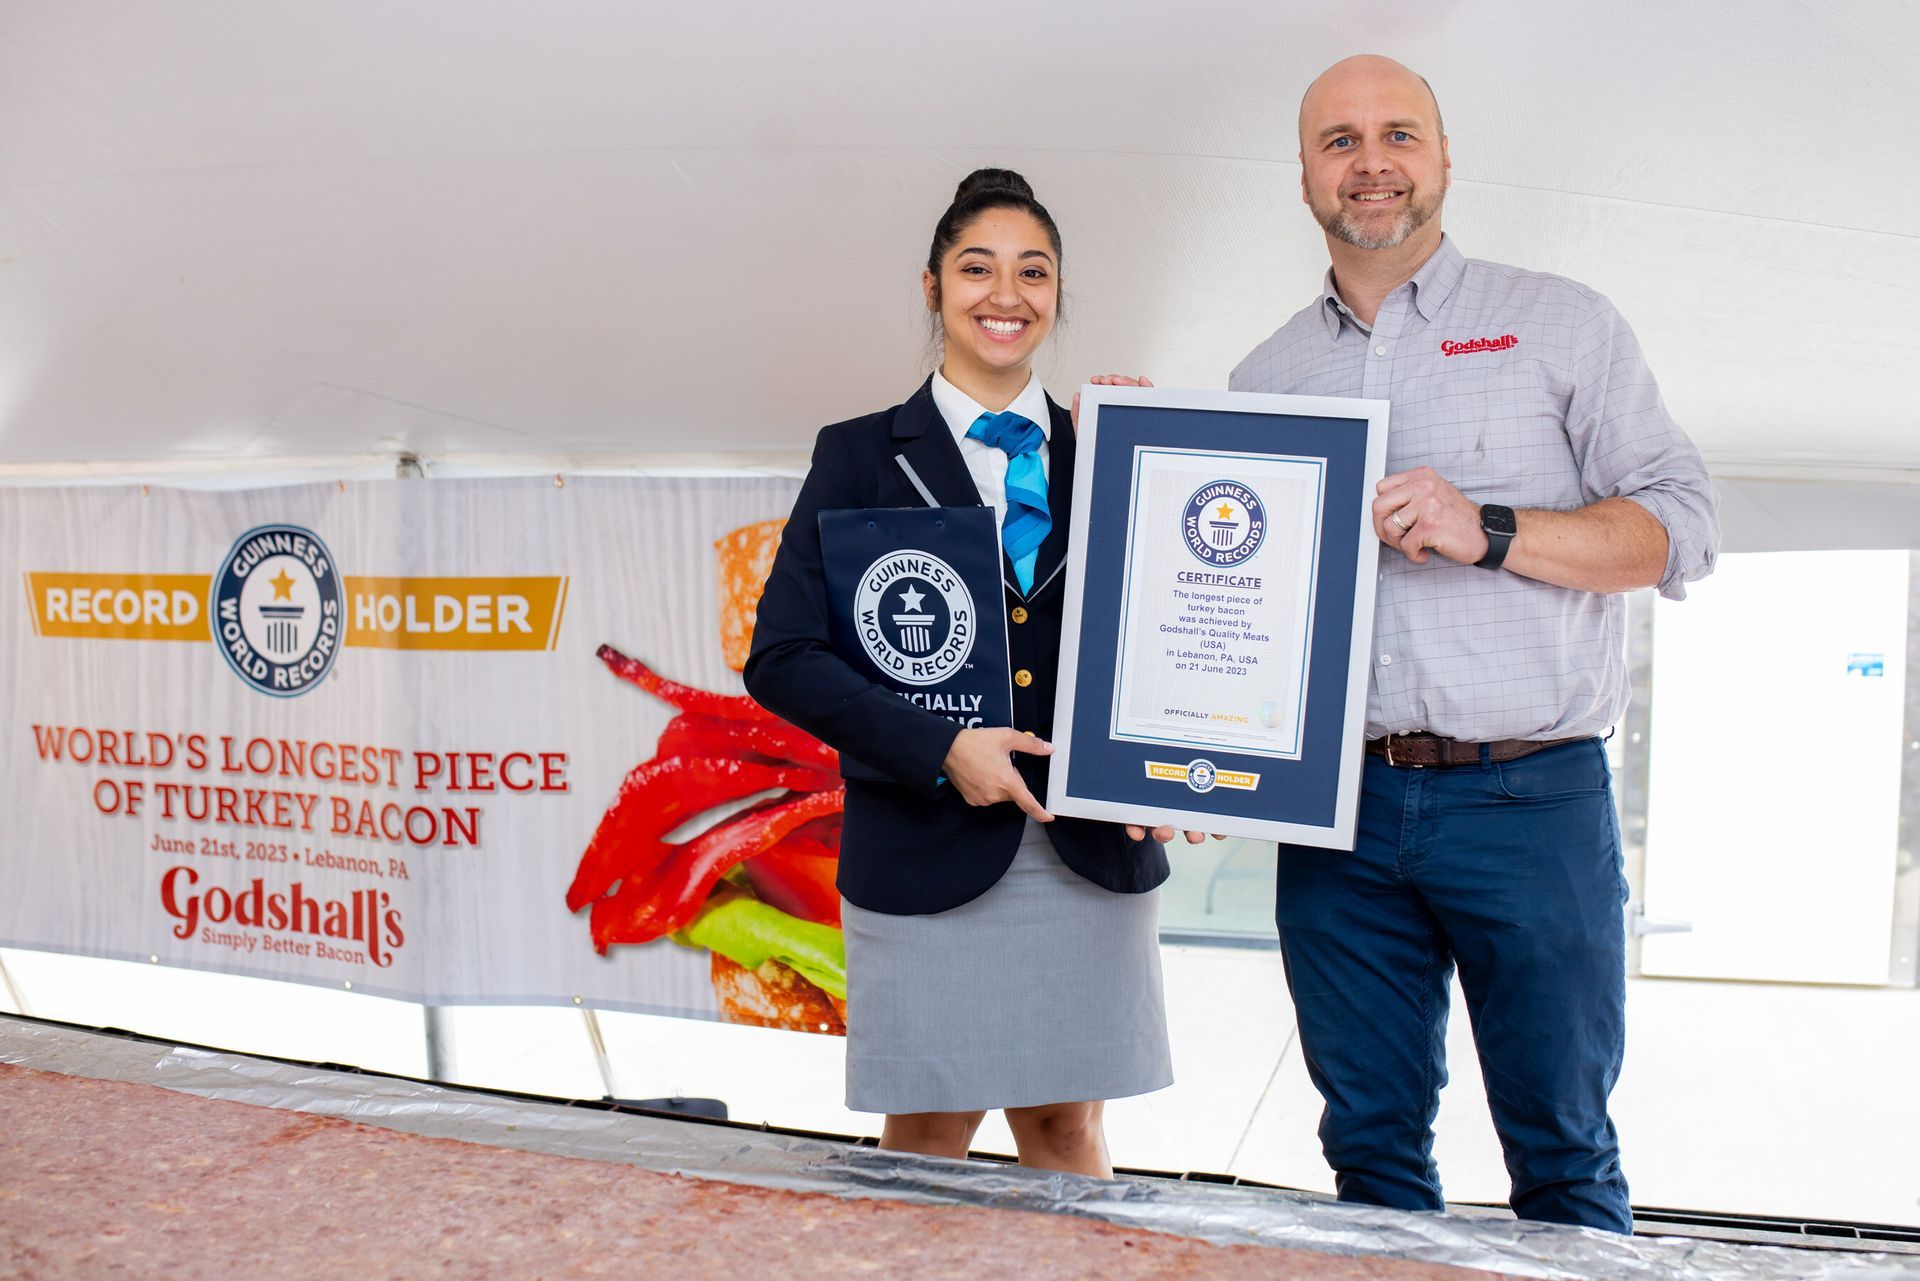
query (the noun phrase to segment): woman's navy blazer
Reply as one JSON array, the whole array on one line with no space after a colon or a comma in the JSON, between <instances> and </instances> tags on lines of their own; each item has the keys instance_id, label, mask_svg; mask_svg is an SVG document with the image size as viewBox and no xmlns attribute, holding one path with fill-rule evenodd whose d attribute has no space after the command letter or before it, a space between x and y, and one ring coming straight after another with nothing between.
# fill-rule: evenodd
<instances>
[{"instance_id":1,"label":"woman's navy blazer","mask_svg":"<svg viewBox=\"0 0 1920 1281\"><path fill-rule=\"evenodd\" d=\"M951 431L932 400L930 379L902 406L823 428L762 596L744 677L750 694L762 705L838 749L889 775L893 782L848 781L838 880L839 892L860 908L892 914L929 914L959 906L990 889L1012 864L1026 817L1012 802L976 807L938 778L959 725L869 681L832 650L817 516L829 509L924 506L901 457L943 506L981 506L979 495ZM1074 438L1070 415L1050 399L1049 502L1053 528L1038 552L1031 592L1022 594L1003 552L1007 613L1021 607L1026 621L1008 626L1013 669L1031 672L1031 684L1013 686L1015 727L1051 740L1064 596L1064 569L1073 485ZM1079 875L1114 892L1141 893L1159 886L1169 874L1164 847L1150 840L1135 842L1115 823L1058 816L1045 828L1062 860ZM1021 753L1013 758L1030 791L1045 804L1048 759Z\"/></svg>"}]
</instances>

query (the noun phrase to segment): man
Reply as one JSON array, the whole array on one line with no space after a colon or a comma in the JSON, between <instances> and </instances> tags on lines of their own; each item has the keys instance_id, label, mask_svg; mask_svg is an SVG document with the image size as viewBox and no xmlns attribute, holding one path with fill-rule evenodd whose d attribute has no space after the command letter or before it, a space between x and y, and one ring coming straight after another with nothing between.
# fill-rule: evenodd
<instances>
[{"instance_id":1,"label":"man","mask_svg":"<svg viewBox=\"0 0 1920 1281\"><path fill-rule=\"evenodd\" d=\"M1603 738L1627 704L1624 592L1653 585L1671 599L1711 569L1718 541L1713 494L1700 456L1668 415L1630 329L1603 297L1567 279L1464 258L1440 228L1451 163L1438 105L1426 81L1390 59L1362 55L1335 64L1309 87L1299 115L1303 199L1324 229L1332 263L1321 295L1245 358L1230 379L1235 390L1381 398L1391 401L1388 472L1371 507L1381 558L1358 844L1354 853L1281 846L1277 918L1309 1073L1327 1103L1319 1132L1342 1199L1413 1209L1443 1208L1430 1131L1442 1085L1450 974L1457 966L1519 1217L1631 1231L1628 1197L1607 1102L1621 1064L1624 1036L1624 879Z\"/></svg>"}]
</instances>

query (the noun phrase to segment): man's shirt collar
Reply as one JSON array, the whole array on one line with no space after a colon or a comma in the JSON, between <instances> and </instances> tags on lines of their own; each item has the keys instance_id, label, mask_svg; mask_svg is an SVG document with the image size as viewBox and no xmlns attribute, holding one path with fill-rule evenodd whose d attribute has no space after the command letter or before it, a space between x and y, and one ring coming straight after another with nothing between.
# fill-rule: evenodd
<instances>
[{"instance_id":1,"label":"man's shirt collar","mask_svg":"<svg viewBox=\"0 0 1920 1281\"><path fill-rule=\"evenodd\" d=\"M1414 287L1414 304L1422 317L1431 322L1464 274L1465 258L1450 239L1443 234L1440 245L1409 281Z\"/></svg>"},{"instance_id":2,"label":"man's shirt collar","mask_svg":"<svg viewBox=\"0 0 1920 1281\"><path fill-rule=\"evenodd\" d=\"M1464 274L1465 258L1448 236L1443 234L1440 244L1406 283L1412 287L1414 306L1424 319L1431 322ZM1333 270L1329 268L1323 280L1321 309L1330 337L1337 338L1342 321L1360 325L1337 292Z\"/></svg>"}]
</instances>

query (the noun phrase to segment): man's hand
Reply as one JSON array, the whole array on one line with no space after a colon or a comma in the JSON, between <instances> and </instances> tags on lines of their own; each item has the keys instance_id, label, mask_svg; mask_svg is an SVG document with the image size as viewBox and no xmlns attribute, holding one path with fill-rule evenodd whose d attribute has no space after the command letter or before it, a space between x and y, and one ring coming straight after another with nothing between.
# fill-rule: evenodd
<instances>
[{"instance_id":1,"label":"man's hand","mask_svg":"<svg viewBox=\"0 0 1920 1281\"><path fill-rule=\"evenodd\" d=\"M1385 477L1377 486L1378 496L1372 504L1372 521L1378 539L1419 565L1428 562L1432 551L1460 564L1473 565L1486 556L1490 542L1481 527L1480 506L1427 466Z\"/></svg>"},{"instance_id":2,"label":"man's hand","mask_svg":"<svg viewBox=\"0 0 1920 1281\"><path fill-rule=\"evenodd\" d=\"M1088 379L1089 383L1096 385L1107 385L1153 387L1151 381L1146 376L1098 375ZM1077 431L1080 402L1080 394L1076 392L1071 403L1071 419Z\"/></svg>"},{"instance_id":3,"label":"man's hand","mask_svg":"<svg viewBox=\"0 0 1920 1281\"><path fill-rule=\"evenodd\" d=\"M1518 532L1502 564L1506 571L1552 585L1597 593L1620 593L1659 584L1670 548L1666 528L1646 508L1627 498L1607 498L1572 511L1522 510L1515 512ZM1422 565L1432 553L1471 566L1485 557L1490 543L1480 524L1479 506L1427 466L1383 478L1370 513L1378 539Z\"/></svg>"},{"instance_id":4,"label":"man's hand","mask_svg":"<svg viewBox=\"0 0 1920 1281\"><path fill-rule=\"evenodd\" d=\"M948 780L970 805L982 806L1011 801L1038 822L1051 822L1053 817L1035 799L1012 763L1009 754L1016 751L1039 755L1052 754L1052 744L1012 728L962 729L953 741L942 767Z\"/></svg>"},{"instance_id":5,"label":"man's hand","mask_svg":"<svg viewBox=\"0 0 1920 1281\"><path fill-rule=\"evenodd\" d=\"M1152 839L1163 844L1171 843L1177 829L1171 825L1162 825L1151 830ZM1148 831L1143 825L1129 824L1124 828L1130 840L1140 841L1147 838ZM1199 844L1208 839L1207 834L1202 832L1186 831L1184 835L1189 844Z\"/></svg>"}]
</instances>

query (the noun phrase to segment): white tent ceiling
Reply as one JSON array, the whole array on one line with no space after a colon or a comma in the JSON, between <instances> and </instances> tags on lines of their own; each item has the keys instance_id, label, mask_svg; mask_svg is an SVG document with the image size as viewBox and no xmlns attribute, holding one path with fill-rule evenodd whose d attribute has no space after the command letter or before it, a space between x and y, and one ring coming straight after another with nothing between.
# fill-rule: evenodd
<instances>
[{"instance_id":1,"label":"white tent ceiling","mask_svg":"<svg viewBox=\"0 0 1920 1281\"><path fill-rule=\"evenodd\" d=\"M1321 66L1352 51L1388 52L1429 75L1446 112L1456 176L1446 224L1467 253L1570 274L1610 294L1637 327L1673 408L1721 474L1846 480L1920 471L1920 6L1898 0L1524 2L936 5L389 0L0 0L0 473L25 478L94 465L273 468L410 451L444 462L574 465L726 453L771 460L801 456L818 424L898 401L928 367L916 272L956 179L977 163L1010 164L1029 175L1065 232L1070 318L1044 371L1057 395L1100 370L1145 370L1167 385L1219 386L1241 354L1310 298L1326 260L1319 232L1298 202L1293 115L1301 89Z\"/></svg>"}]
</instances>

